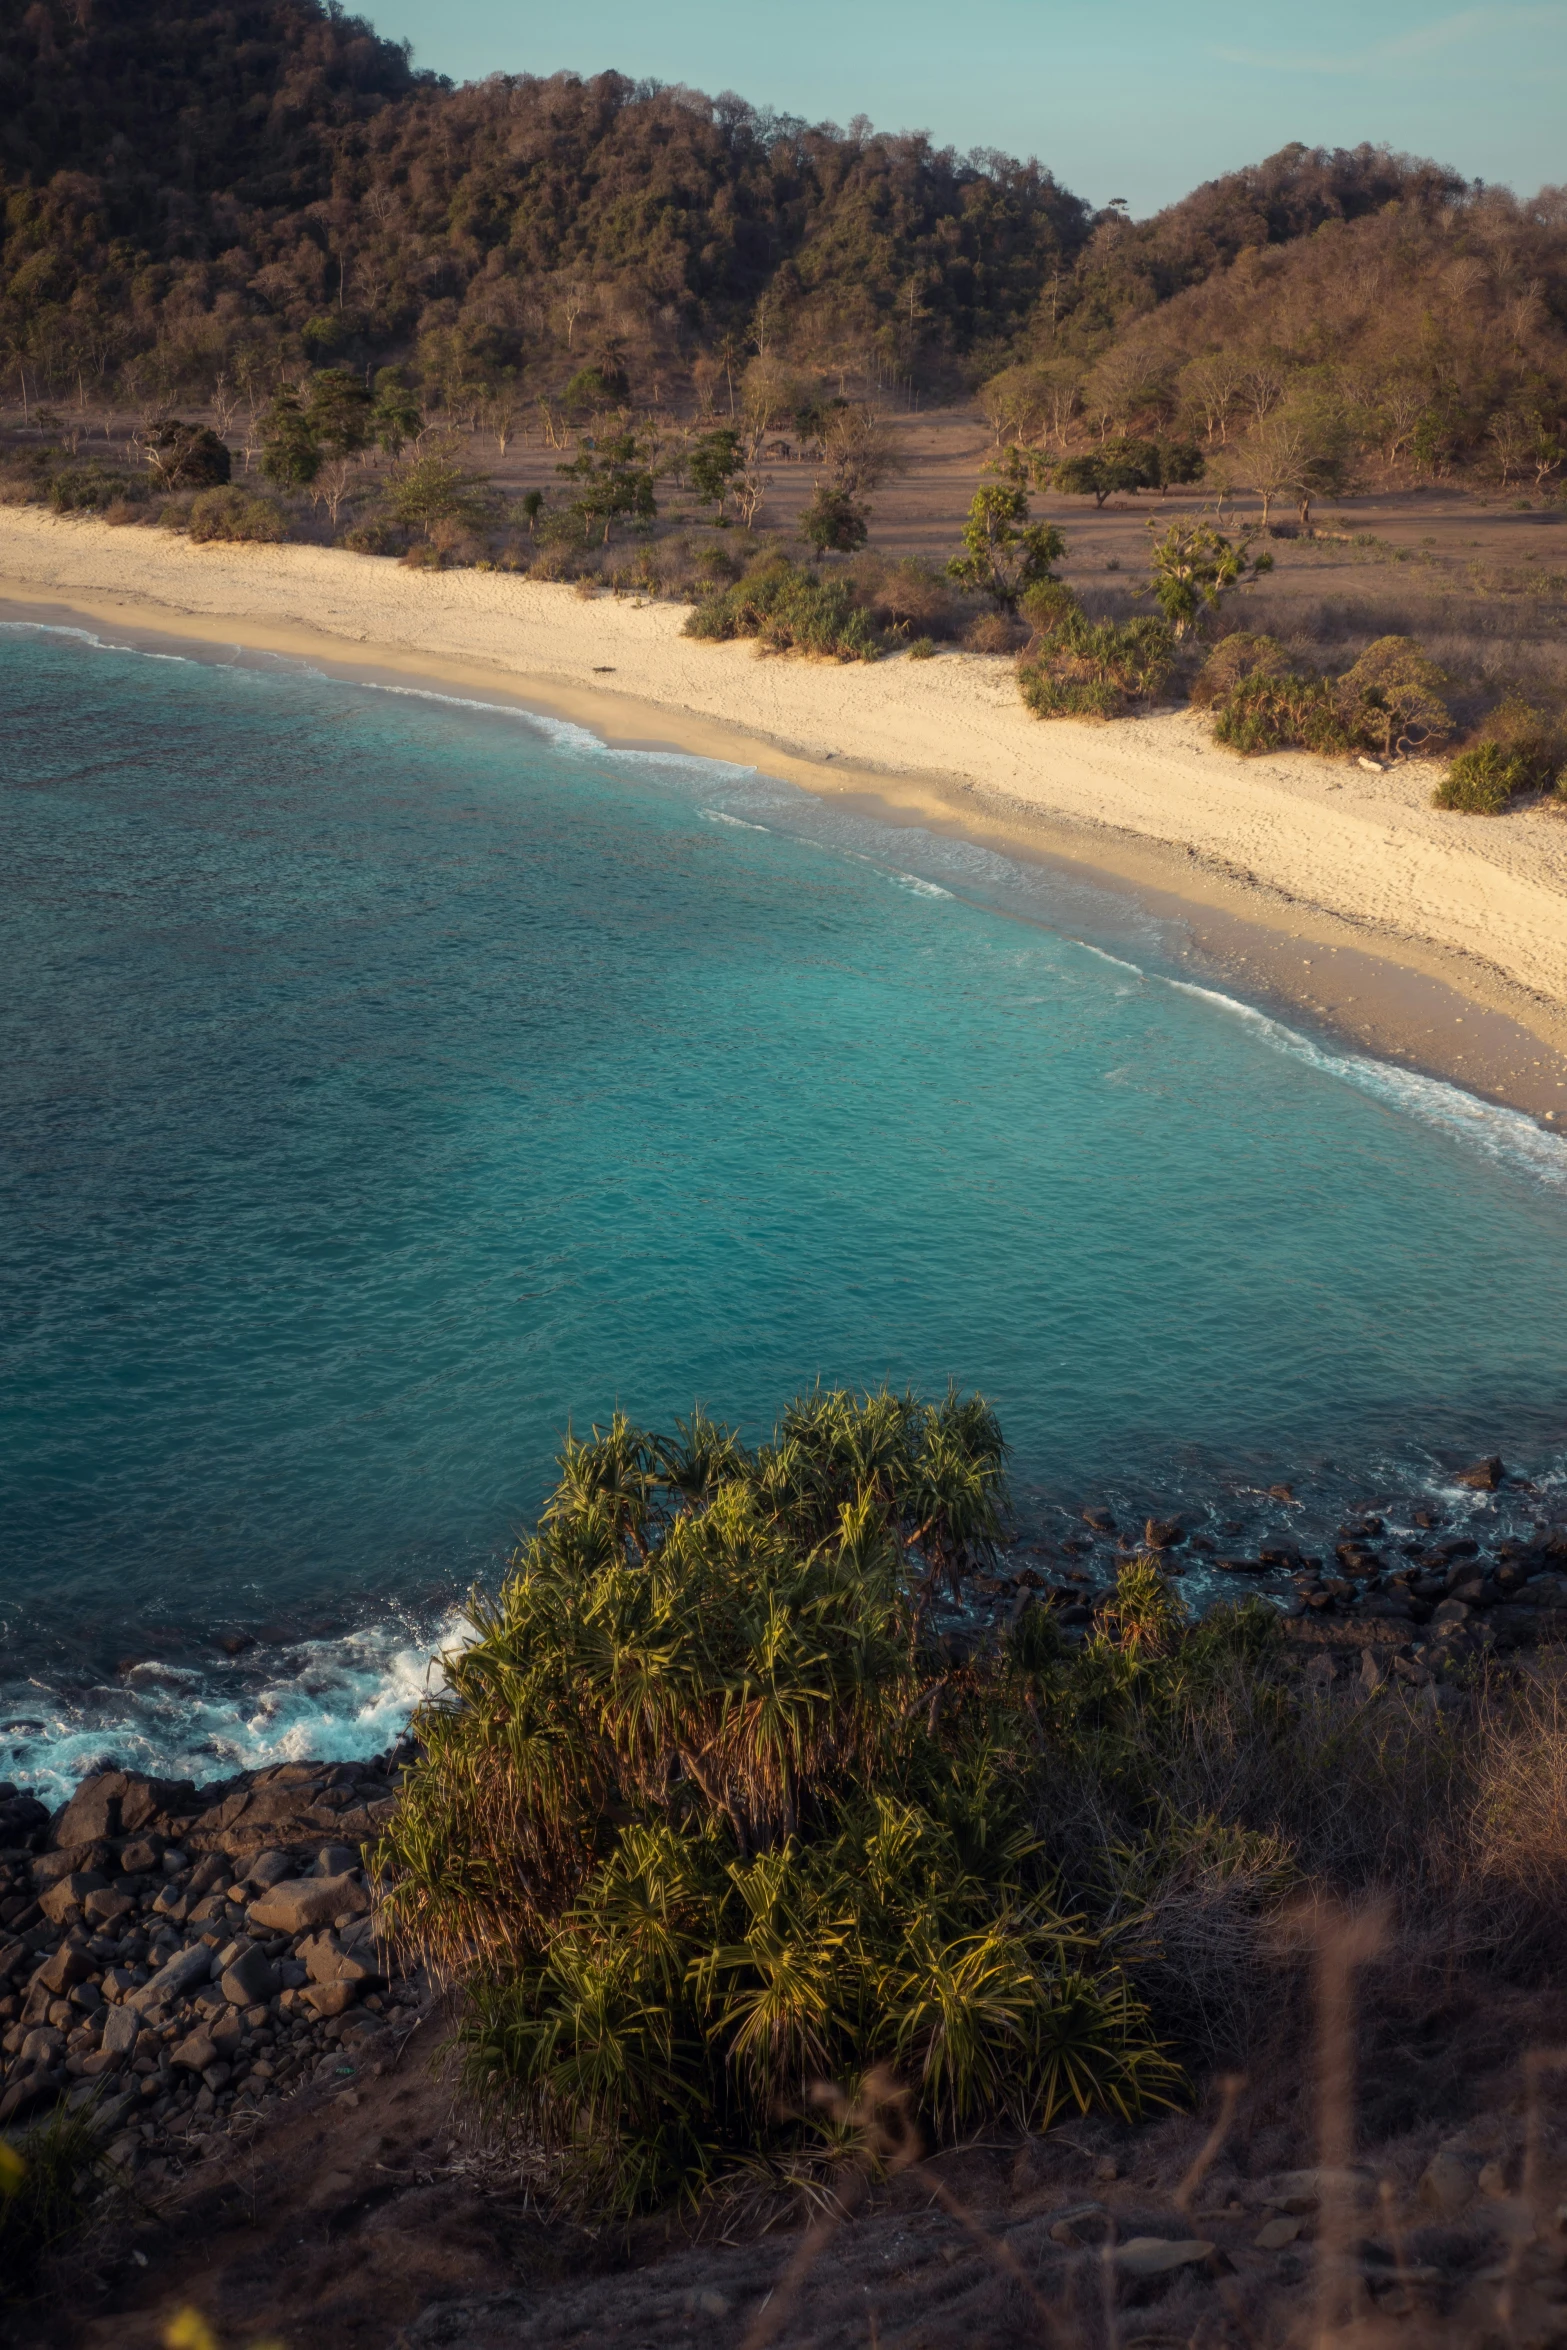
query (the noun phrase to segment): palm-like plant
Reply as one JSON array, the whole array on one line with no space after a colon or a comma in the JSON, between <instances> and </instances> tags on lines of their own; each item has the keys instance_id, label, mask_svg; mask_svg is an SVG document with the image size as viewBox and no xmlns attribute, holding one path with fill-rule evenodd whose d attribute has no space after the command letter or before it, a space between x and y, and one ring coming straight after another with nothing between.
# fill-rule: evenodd
<instances>
[{"instance_id":1,"label":"palm-like plant","mask_svg":"<svg viewBox=\"0 0 1567 2350\"><path fill-rule=\"evenodd\" d=\"M378 1854L396 1929L468 1988L465 2046L474 2080L516 2107L555 2151L572 2192L627 2207L699 2188L735 2162L807 2144L814 2088L895 2066L925 2127L944 2134L998 2115L1043 2126L1063 2103L1132 2109L1168 2094L1176 2077L1117 1958L1081 1917L1062 1912L1040 1819L1043 1685L1012 1655L956 1670L920 1629L935 1578L960 1581L999 1539L1006 1509L1005 1444L987 1404L951 1393L937 1406L886 1392L801 1397L756 1455L701 1413L660 1439L617 1417L607 1433L566 1442L556 1493L494 1599L473 1601L473 1642L448 1660L448 1690L419 1717L422 1750Z\"/></svg>"}]
</instances>

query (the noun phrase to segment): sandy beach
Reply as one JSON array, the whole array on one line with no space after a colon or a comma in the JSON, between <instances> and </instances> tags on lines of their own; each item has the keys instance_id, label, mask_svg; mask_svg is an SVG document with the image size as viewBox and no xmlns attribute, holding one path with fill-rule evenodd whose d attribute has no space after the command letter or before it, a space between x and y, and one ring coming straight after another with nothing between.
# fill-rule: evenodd
<instances>
[{"instance_id":1,"label":"sandy beach","mask_svg":"<svg viewBox=\"0 0 1567 2350\"><path fill-rule=\"evenodd\" d=\"M1195 715L1174 711L1103 727L1034 721L1020 704L1009 661L961 652L847 667L762 657L752 644L713 646L683 638L684 608L468 570L437 573L313 547L198 547L171 533L0 508L0 612L13 619L54 617L294 655L332 666L419 677L579 719L612 742L664 744L759 765L812 791L862 799L884 816L961 833L1119 883L1185 923L1205 967L1375 1049L1567 1125L1567 820L1543 809L1492 821L1440 814L1428 805L1433 771L1416 765L1384 774L1295 754L1245 762L1213 745Z\"/></svg>"}]
</instances>

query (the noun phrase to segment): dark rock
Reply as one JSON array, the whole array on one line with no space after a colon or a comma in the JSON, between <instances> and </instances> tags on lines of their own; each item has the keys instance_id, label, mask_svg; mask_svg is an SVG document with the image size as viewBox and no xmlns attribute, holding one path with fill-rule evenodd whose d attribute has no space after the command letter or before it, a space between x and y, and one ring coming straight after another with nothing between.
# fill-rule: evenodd
<instances>
[{"instance_id":1,"label":"dark rock","mask_svg":"<svg viewBox=\"0 0 1567 2350\"><path fill-rule=\"evenodd\" d=\"M1095 1506L1084 1509L1081 1514L1083 1522L1095 1531L1104 1534L1114 1534L1117 1530L1116 1522L1111 1512L1104 1507Z\"/></svg>"},{"instance_id":2,"label":"dark rock","mask_svg":"<svg viewBox=\"0 0 1567 2350\"><path fill-rule=\"evenodd\" d=\"M264 1950L254 1946L235 1960L223 1973L220 1983L223 1998L231 2005L242 2008L266 2002L275 1996L279 1987L277 1972Z\"/></svg>"},{"instance_id":3,"label":"dark rock","mask_svg":"<svg viewBox=\"0 0 1567 2350\"><path fill-rule=\"evenodd\" d=\"M112 1849L105 1840L63 1846L41 1855L32 1862L33 1883L41 1890L69 1874L95 1872L105 1874L113 1864Z\"/></svg>"},{"instance_id":4,"label":"dark rock","mask_svg":"<svg viewBox=\"0 0 1567 2350\"><path fill-rule=\"evenodd\" d=\"M1178 1519L1163 1520L1150 1517L1145 1521L1144 1536L1148 1547L1156 1551L1168 1550L1179 1546L1186 1541L1186 1531Z\"/></svg>"},{"instance_id":5,"label":"dark rock","mask_svg":"<svg viewBox=\"0 0 1567 2350\"><path fill-rule=\"evenodd\" d=\"M368 1896L355 1878L345 1875L334 1878L314 1878L278 1883L251 1905L249 1916L252 1927L294 1935L331 1922L344 1913L363 1914L368 1908Z\"/></svg>"},{"instance_id":6,"label":"dark rock","mask_svg":"<svg viewBox=\"0 0 1567 2350\"><path fill-rule=\"evenodd\" d=\"M53 1997L63 1997L68 1990L85 1979L93 1972L92 1963L86 1954L66 1942L37 1967L31 1979L31 1988L41 1988Z\"/></svg>"},{"instance_id":7,"label":"dark rock","mask_svg":"<svg viewBox=\"0 0 1567 2350\"><path fill-rule=\"evenodd\" d=\"M54 1925L63 1926L70 1919L79 1914L89 1894L108 1889L109 1879L100 1872L70 1872L56 1879L39 1897L39 1906L44 1916Z\"/></svg>"},{"instance_id":8,"label":"dark rock","mask_svg":"<svg viewBox=\"0 0 1567 2350\"><path fill-rule=\"evenodd\" d=\"M311 1873L314 1877L338 1877L356 1870L360 1865L359 1849L340 1843L329 1843L321 1847Z\"/></svg>"},{"instance_id":9,"label":"dark rock","mask_svg":"<svg viewBox=\"0 0 1567 2350\"><path fill-rule=\"evenodd\" d=\"M1501 1456L1487 1456L1456 1475L1454 1482L1469 1489L1489 1491L1497 1489L1504 1482L1505 1472Z\"/></svg>"}]
</instances>

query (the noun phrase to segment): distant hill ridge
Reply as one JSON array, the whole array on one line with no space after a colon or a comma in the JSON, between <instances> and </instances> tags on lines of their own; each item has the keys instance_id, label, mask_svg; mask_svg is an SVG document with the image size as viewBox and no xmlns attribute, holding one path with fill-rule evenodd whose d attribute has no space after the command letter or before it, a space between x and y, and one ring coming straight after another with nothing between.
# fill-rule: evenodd
<instances>
[{"instance_id":1,"label":"distant hill ridge","mask_svg":"<svg viewBox=\"0 0 1567 2350\"><path fill-rule=\"evenodd\" d=\"M1484 437L1499 403L1554 419L1567 337L1567 219L1559 195L1528 204L1379 148L1329 152L1298 146L1218 179L1143 223L1092 210L1035 161L938 149L924 136L820 125L621 76L502 76L459 88L412 68L407 49L320 0L0 0L0 354L14 395L91 400L110 388L145 405L205 399L219 374L240 387L309 363L409 361L429 403L460 411L498 382L550 394L587 361L643 404L679 402L758 357L865 385L952 391L1016 366L1065 369L1074 387L1056 422L1070 430L1191 429L1202 404L1180 380L1196 358L1241 338L1285 378L1362 355L1382 331L1345 290L1380 284L1404 340L1387 365L1422 365L1449 444ZM1457 305L1513 341L1490 356L1490 386L1445 381L1454 263L1475 256Z\"/></svg>"}]
</instances>

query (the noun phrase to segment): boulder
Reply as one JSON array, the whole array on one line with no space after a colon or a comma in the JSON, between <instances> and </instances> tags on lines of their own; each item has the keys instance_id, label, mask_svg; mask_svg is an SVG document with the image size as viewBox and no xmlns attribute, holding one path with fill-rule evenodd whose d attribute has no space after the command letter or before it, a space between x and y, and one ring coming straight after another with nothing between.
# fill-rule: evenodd
<instances>
[{"instance_id":1,"label":"boulder","mask_svg":"<svg viewBox=\"0 0 1567 2350\"><path fill-rule=\"evenodd\" d=\"M1497 1489L1504 1482L1505 1470L1500 1456L1487 1456L1457 1474L1454 1481L1457 1485L1476 1490L1489 1491Z\"/></svg>"},{"instance_id":2,"label":"boulder","mask_svg":"<svg viewBox=\"0 0 1567 2350\"><path fill-rule=\"evenodd\" d=\"M1255 2248L1265 2251L1277 2251L1294 2242L1305 2224L1304 2215L1296 2214L1279 2216L1265 2223L1253 2240Z\"/></svg>"},{"instance_id":3,"label":"boulder","mask_svg":"<svg viewBox=\"0 0 1567 2350\"><path fill-rule=\"evenodd\" d=\"M109 2007L106 2013L100 2046L102 2051L118 2058L128 2056L134 2047L142 2023L139 2014L129 2006L123 2004Z\"/></svg>"},{"instance_id":4,"label":"boulder","mask_svg":"<svg viewBox=\"0 0 1567 2350\"><path fill-rule=\"evenodd\" d=\"M257 1946L239 1955L224 1971L220 1979L220 1988L225 2001L238 2009L269 2002L279 1989L278 1973L264 1950Z\"/></svg>"},{"instance_id":5,"label":"boulder","mask_svg":"<svg viewBox=\"0 0 1567 2350\"><path fill-rule=\"evenodd\" d=\"M79 1913L88 1895L96 1891L107 1890L109 1880L98 1872L72 1872L57 1879L39 1895L38 1907L52 1924L62 1926Z\"/></svg>"},{"instance_id":6,"label":"boulder","mask_svg":"<svg viewBox=\"0 0 1567 2350\"><path fill-rule=\"evenodd\" d=\"M31 1979L30 1989L41 1989L51 1997L62 1997L76 1984L86 1979L93 1971L91 1958L68 1943L64 1943L36 1968Z\"/></svg>"},{"instance_id":7,"label":"boulder","mask_svg":"<svg viewBox=\"0 0 1567 2350\"><path fill-rule=\"evenodd\" d=\"M0 1984L20 1976L30 1969L33 1954L30 1945L19 1939L11 1939L0 1934Z\"/></svg>"},{"instance_id":8,"label":"boulder","mask_svg":"<svg viewBox=\"0 0 1567 2350\"><path fill-rule=\"evenodd\" d=\"M141 1989L131 1994L131 2002L138 2010L145 2011L158 2004L181 1995L209 1977L212 1954L205 1944L198 1942L174 1954Z\"/></svg>"},{"instance_id":9,"label":"boulder","mask_svg":"<svg viewBox=\"0 0 1567 2350\"><path fill-rule=\"evenodd\" d=\"M84 1899L82 1906L85 1917L92 1925L103 1926L117 1922L134 1911L136 1904L133 1897L108 1886L90 1891Z\"/></svg>"},{"instance_id":10,"label":"boulder","mask_svg":"<svg viewBox=\"0 0 1567 2350\"><path fill-rule=\"evenodd\" d=\"M72 1873L107 1872L112 1862L112 1852L107 1842L100 1840L59 1848L39 1856L32 1864L33 1882L41 1890Z\"/></svg>"},{"instance_id":11,"label":"boulder","mask_svg":"<svg viewBox=\"0 0 1567 2350\"><path fill-rule=\"evenodd\" d=\"M1477 2188L1476 2171L1455 2152L1443 2149L1433 2157L1421 2177L1417 2191L1420 2201L1445 2220L1457 2220L1475 2199Z\"/></svg>"},{"instance_id":12,"label":"boulder","mask_svg":"<svg viewBox=\"0 0 1567 2350\"><path fill-rule=\"evenodd\" d=\"M291 1878L294 1873L294 1863L287 1855L274 1849L262 1851L250 1862L243 1880L261 1891L266 1891L280 1882Z\"/></svg>"},{"instance_id":13,"label":"boulder","mask_svg":"<svg viewBox=\"0 0 1567 2350\"><path fill-rule=\"evenodd\" d=\"M1177 1547L1186 1541L1186 1531L1177 1519L1162 1520L1151 1517L1146 1520L1144 1532L1147 1546L1157 1552Z\"/></svg>"},{"instance_id":14,"label":"boulder","mask_svg":"<svg viewBox=\"0 0 1567 2350\"><path fill-rule=\"evenodd\" d=\"M108 1770L84 1780L54 1822L53 1841L58 1849L86 1841L105 1840L144 1833L171 1817L186 1813L194 1806L195 1790L191 1782L169 1782L135 1773Z\"/></svg>"},{"instance_id":15,"label":"boulder","mask_svg":"<svg viewBox=\"0 0 1567 2350\"><path fill-rule=\"evenodd\" d=\"M339 1843L328 1843L321 1848L311 1874L320 1877L335 1877L347 1874L357 1869L361 1862L357 1848Z\"/></svg>"},{"instance_id":16,"label":"boulder","mask_svg":"<svg viewBox=\"0 0 1567 2350\"><path fill-rule=\"evenodd\" d=\"M170 2053L170 2063L197 2074L203 2074L219 2061L217 2048L209 2032L203 2026L173 2047Z\"/></svg>"},{"instance_id":17,"label":"boulder","mask_svg":"<svg viewBox=\"0 0 1567 2350\"><path fill-rule=\"evenodd\" d=\"M369 1908L367 1892L354 1878L346 1875L279 1882L249 1906L250 1925L264 1933L283 1933L293 1936L327 1924L344 1914L363 1915Z\"/></svg>"},{"instance_id":18,"label":"boulder","mask_svg":"<svg viewBox=\"0 0 1567 2350\"><path fill-rule=\"evenodd\" d=\"M338 1980L324 1983L312 1983L303 1994L303 1998L315 2015L323 2019L342 2015L356 2002L359 1995L358 1983Z\"/></svg>"},{"instance_id":19,"label":"boulder","mask_svg":"<svg viewBox=\"0 0 1567 2350\"><path fill-rule=\"evenodd\" d=\"M1168 2240L1149 2236L1134 2238L1116 2247L1110 2256L1116 2270L1122 2275L1139 2279L1157 2277L1185 2268L1206 2265L1213 2257L1216 2248L1210 2240Z\"/></svg>"}]
</instances>

